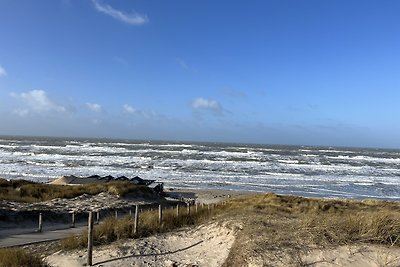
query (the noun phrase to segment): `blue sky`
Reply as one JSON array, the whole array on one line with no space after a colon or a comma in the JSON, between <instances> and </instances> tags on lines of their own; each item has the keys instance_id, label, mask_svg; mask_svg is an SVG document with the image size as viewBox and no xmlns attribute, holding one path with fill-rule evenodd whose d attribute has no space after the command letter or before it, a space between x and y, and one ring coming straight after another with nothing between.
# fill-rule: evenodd
<instances>
[{"instance_id":1,"label":"blue sky","mask_svg":"<svg viewBox=\"0 0 400 267\"><path fill-rule=\"evenodd\" d=\"M0 0L0 134L123 138L142 139L210 141L341 146L364 146L400 148L400 104L400 1L343 0L287 1L283 0L223 1L83 0L50 0L26 1Z\"/></svg>"}]
</instances>

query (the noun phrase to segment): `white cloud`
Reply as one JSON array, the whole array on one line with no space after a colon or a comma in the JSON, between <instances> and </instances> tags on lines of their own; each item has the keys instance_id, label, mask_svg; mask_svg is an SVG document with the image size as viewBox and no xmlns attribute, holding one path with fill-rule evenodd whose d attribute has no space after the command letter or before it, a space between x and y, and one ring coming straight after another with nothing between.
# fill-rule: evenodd
<instances>
[{"instance_id":1,"label":"white cloud","mask_svg":"<svg viewBox=\"0 0 400 267\"><path fill-rule=\"evenodd\" d=\"M24 117L28 115L29 114L29 110L27 109L16 109L12 111L14 112L13 113L21 117Z\"/></svg>"},{"instance_id":2,"label":"white cloud","mask_svg":"<svg viewBox=\"0 0 400 267\"><path fill-rule=\"evenodd\" d=\"M133 115L137 118L152 119L159 118L163 117L161 115L154 111L145 111L138 109L135 108L128 104L124 104L123 107L124 113L128 114Z\"/></svg>"},{"instance_id":3,"label":"white cloud","mask_svg":"<svg viewBox=\"0 0 400 267\"><path fill-rule=\"evenodd\" d=\"M124 65L128 65L128 61L125 59L121 57L115 56L113 58L112 56L112 61L113 61L120 64Z\"/></svg>"},{"instance_id":4,"label":"white cloud","mask_svg":"<svg viewBox=\"0 0 400 267\"><path fill-rule=\"evenodd\" d=\"M21 116L26 116L30 111L43 112L55 111L58 112L65 112L66 108L62 106L58 105L50 99L47 95L45 91L41 90L33 90L31 91L18 94L16 93L11 93L11 96L22 101L27 107L20 109L14 110L14 114L15 113Z\"/></svg>"},{"instance_id":5,"label":"white cloud","mask_svg":"<svg viewBox=\"0 0 400 267\"><path fill-rule=\"evenodd\" d=\"M133 107L127 104L125 104L124 103L123 108L126 113L133 114L137 112L137 110Z\"/></svg>"},{"instance_id":6,"label":"white cloud","mask_svg":"<svg viewBox=\"0 0 400 267\"><path fill-rule=\"evenodd\" d=\"M230 97L237 98L243 98L247 97L247 96L246 92L243 91L230 88L225 88L223 91L224 94Z\"/></svg>"},{"instance_id":7,"label":"white cloud","mask_svg":"<svg viewBox=\"0 0 400 267\"><path fill-rule=\"evenodd\" d=\"M100 12L110 16L118 20L128 24L135 25L141 25L147 23L148 21L147 15L143 15L135 12L133 12L129 14L119 10L114 9L114 8L109 5L101 3L97 0L92 0L93 3L96 10Z\"/></svg>"},{"instance_id":8,"label":"white cloud","mask_svg":"<svg viewBox=\"0 0 400 267\"><path fill-rule=\"evenodd\" d=\"M194 99L192 102L192 108L196 110L209 110L216 114L222 114L223 109L221 105L216 101L211 99L207 99L201 97Z\"/></svg>"},{"instance_id":9,"label":"white cloud","mask_svg":"<svg viewBox=\"0 0 400 267\"><path fill-rule=\"evenodd\" d=\"M7 73L5 69L0 65L0 77L8 76L7 75Z\"/></svg>"},{"instance_id":10,"label":"white cloud","mask_svg":"<svg viewBox=\"0 0 400 267\"><path fill-rule=\"evenodd\" d=\"M92 124L97 125L101 124L103 122L101 120L97 119L93 119L92 122Z\"/></svg>"},{"instance_id":11,"label":"white cloud","mask_svg":"<svg viewBox=\"0 0 400 267\"><path fill-rule=\"evenodd\" d=\"M184 69L189 70L189 68L185 61L184 60L180 58L176 58L177 63Z\"/></svg>"},{"instance_id":12,"label":"white cloud","mask_svg":"<svg viewBox=\"0 0 400 267\"><path fill-rule=\"evenodd\" d=\"M98 113L102 111L102 106L98 104L94 103L86 103L86 105L91 111L96 112Z\"/></svg>"}]
</instances>

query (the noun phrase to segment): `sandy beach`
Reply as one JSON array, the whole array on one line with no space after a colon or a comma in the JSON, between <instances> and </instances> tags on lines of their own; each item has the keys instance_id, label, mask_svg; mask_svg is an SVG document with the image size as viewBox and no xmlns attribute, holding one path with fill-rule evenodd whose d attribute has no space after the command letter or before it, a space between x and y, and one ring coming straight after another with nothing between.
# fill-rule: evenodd
<instances>
[{"instance_id":1,"label":"sandy beach","mask_svg":"<svg viewBox=\"0 0 400 267\"><path fill-rule=\"evenodd\" d=\"M208 190L194 189L176 188L172 188L167 187L165 190L168 196L178 199L182 197L186 200L192 200L198 203L202 203L207 204L215 203L232 198L251 195L257 193L246 191L221 190Z\"/></svg>"}]
</instances>

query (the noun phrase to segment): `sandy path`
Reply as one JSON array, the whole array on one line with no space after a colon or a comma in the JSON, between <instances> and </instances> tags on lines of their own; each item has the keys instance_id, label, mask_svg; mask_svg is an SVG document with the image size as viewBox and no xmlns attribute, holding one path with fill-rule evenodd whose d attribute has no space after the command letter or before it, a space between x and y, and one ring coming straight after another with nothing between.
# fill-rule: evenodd
<instances>
[{"instance_id":1,"label":"sandy path","mask_svg":"<svg viewBox=\"0 0 400 267\"><path fill-rule=\"evenodd\" d=\"M239 227L226 223L222 224L213 223L205 225L192 229L186 229L170 233L134 240L129 240L97 248L95 248L93 255L93 263L97 266L170 266L174 263L178 266L221 266L226 259L230 249L235 239L235 233ZM56 267L66 267L83 266L86 262L86 251L82 250L68 253L62 252L58 252L48 257L47 260L50 265Z\"/></svg>"},{"instance_id":2,"label":"sandy path","mask_svg":"<svg viewBox=\"0 0 400 267\"><path fill-rule=\"evenodd\" d=\"M170 188L166 187L165 191L168 195L178 199L182 197L186 200L193 200L197 202L206 204L215 203L231 198L246 196L254 194L258 194L256 192L242 191L219 190L197 189L174 188Z\"/></svg>"}]
</instances>

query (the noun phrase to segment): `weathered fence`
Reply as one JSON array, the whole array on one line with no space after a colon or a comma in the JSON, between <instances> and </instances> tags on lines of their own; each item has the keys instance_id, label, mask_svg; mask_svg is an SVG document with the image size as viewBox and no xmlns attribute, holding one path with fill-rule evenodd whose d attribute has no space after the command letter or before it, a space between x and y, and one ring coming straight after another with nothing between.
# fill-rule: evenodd
<instances>
[{"instance_id":1,"label":"weathered fence","mask_svg":"<svg viewBox=\"0 0 400 267\"><path fill-rule=\"evenodd\" d=\"M187 210L186 214L180 214L180 206L182 205L177 204L176 207L172 206L165 207L159 203L158 208L158 223L161 228L165 219L163 215L165 209L171 209L171 214L175 214L176 217L187 215L185 216L191 216L191 209L192 205L189 203L187 203ZM89 213L88 230L88 236L87 265L92 267L93 247L93 225L91 221L92 212ZM154 206L150 206L146 208L142 207L142 205L136 205L135 207L133 231L136 236L140 227L139 220L141 212L148 211L155 211ZM214 203L211 206L207 203L207 210L203 204L199 208L198 202L194 205L195 207L195 214L199 213L202 209L202 211L211 212L215 207ZM128 216L132 217L132 211L129 209ZM172 210L176 208L176 213ZM117 217L117 213L115 211L115 217ZM142 208L138 207L141 206Z\"/></svg>"}]
</instances>

